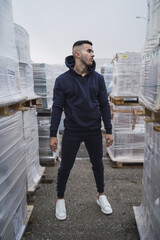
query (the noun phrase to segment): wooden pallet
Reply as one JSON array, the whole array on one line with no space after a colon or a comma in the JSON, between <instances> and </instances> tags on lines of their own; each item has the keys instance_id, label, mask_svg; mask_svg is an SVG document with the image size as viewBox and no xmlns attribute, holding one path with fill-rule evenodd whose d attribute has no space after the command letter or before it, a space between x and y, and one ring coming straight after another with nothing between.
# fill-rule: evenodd
<instances>
[{"instance_id":1,"label":"wooden pallet","mask_svg":"<svg viewBox=\"0 0 160 240\"><path fill-rule=\"evenodd\" d=\"M150 110L151 109L147 109L146 107L143 107L143 112L137 115L142 116L146 116L148 117L143 120L146 122L155 122L160 123L160 111L155 112Z\"/></svg>"},{"instance_id":2,"label":"wooden pallet","mask_svg":"<svg viewBox=\"0 0 160 240\"><path fill-rule=\"evenodd\" d=\"M132 161L134 162L124 162L116 161L112 161L112 168L143 168L143 162L140 161L139 163L138 161L136 162Z\"/></svg>"},{"instance_id":3,"label":"wooden pallet","mask_svg":"<svg viewBox=\"0 0 160 240\"><path fill-rule=\"evenodd\" d=\"M26 108L24 107L22 102L18 102L20 103L13 104L9 106L0 107L0 115L3 116L8 116L13 115L13 111L12 113L13 109L15 111L26 111Z\"/></svg>"},{"instance_id":4,"label":"wooden pallet","mask_svg":"<svg viewBox=\"0 0 160 240\"><path fill-rule=\"evenodd\" d=\"M38 99L33 99L24 101L23 104L25 107L29 107L42 106L42 99L40 98L36 98Z\"/></svg>"},{"instance_id":5,"label":"wooden pallet","mask_svg":"<svg viewBox=\"0 0 160 240\"><path fill-rule=\"evenodd\" d=\"M25 231L27 227L28 223L32 223L34 219L34 217L32 215L33 210L34 206L32 205L27 205L27 210L26 217L24 223L25 227L23 232L22 235L22 240L25 240L25 237L23 236L25 233Z\"/></svg>"},{"instance_id":6,"label":"wooden pallet","mask_svg":"<svg viewBox=\"0 0 160 240\"><path fill-rule=\"evenodd\" d=\"M8 116L13 115L13 111L25 111L28 109L25 107L30 107L41 106L42 104L42 99L40 98L36 98L38 99L34 99L26 101L26 100L18 102L19 103L12 104L8 106L1 106L0 109L0 116Z\"/></svg>"},{"instance_id":7,"label":"wooden pallet","mask_svg":"<svg viewBox=\"0 0 160 240\"><path fill-rule=\"evenodd\" d=\"M32 188L27 189L27 193L28 195L32 194L39 188L39 184L43 176L45 171L45 166L43 170L41 173L39 181L36 182L32 187Z\"/></svg>"},{"instance_id":8,"label":"wooden pallet","mask_svg":"<svg viewBox=\"0 0 160 240\"><path fill-rule=\"evenodd\" d=\"M115 104L116 105L132 105L130 106L140 105L139 102L139 98L137 96L133 97L119 97L121 96L117 97L112 97L110 96L109 98L111 103Z\"/></svg>"}]
</instances>

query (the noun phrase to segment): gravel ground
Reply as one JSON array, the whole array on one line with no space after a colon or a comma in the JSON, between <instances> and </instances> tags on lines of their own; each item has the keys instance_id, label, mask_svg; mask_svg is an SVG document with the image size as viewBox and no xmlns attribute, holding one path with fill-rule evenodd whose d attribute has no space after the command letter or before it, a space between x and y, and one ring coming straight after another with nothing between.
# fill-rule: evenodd
<instances>
[{"instance_id":1,"label":"gravel ground","mask_svg":"<svg viewBox=\"0 0 160 240\"><path fill-rule=\"evenodd\" d=\"M34 219L33 223L28 224L25 235L24 234L26 240L139 240L139 236L134 216L133 206L139 206L141 201L142 174L143 170L142 168L113 168L110 160L106 156L104 160L105 174L105 192L112 206L113 210L112 215L106 215L101 212L100 208L96 203L96 196L97 196L94 178L89 160L76 160L68 181L65 196L67 212L67 219L64 221L58 221L55 217L56 185L56 180L59 163L57 163L55 167L46 168L46 178L54 180L52 184L42 184L35 194L36 196L33 213ZM83 144L81 145L78 156L86 156Z\"/></svg>"}]
</instances>

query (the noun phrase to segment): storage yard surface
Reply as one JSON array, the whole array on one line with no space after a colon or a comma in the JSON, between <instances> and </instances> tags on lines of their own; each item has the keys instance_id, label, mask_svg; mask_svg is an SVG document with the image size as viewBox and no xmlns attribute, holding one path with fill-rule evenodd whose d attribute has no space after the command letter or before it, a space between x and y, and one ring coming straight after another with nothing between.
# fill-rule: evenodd
<instances>
[{"instance_id":1,"label":"storage yard surface","mask_svg":"<svg viewBox=\"0 0 160 240\"><path fill-rule=\"evenodd\" d=\"M104 158L105 180L105 192L112 206L113 210L112 215L104 215L96 203L96 190L95 183L89 160L76 160L68 181L65 195L67 212L67 219L64 221L58 221L55 216L56 186L56 180L59 163L57 163L55 167L46 168L46 174L45 178L54 180L52 184L42 183L36 193L36 198L34 204L34 209L32 214L34 217L34 221L28 225L24 236L26 240L86 240L102 239L109 240L139 240L139 236L133 210L133 206L139 206L141 202L141 197L142 177L143 169L139 167L135 168L113 168L110 160L106 157ZM77 157L86 157L86 151L82 143Z\"/></svg>"}]
</instances>

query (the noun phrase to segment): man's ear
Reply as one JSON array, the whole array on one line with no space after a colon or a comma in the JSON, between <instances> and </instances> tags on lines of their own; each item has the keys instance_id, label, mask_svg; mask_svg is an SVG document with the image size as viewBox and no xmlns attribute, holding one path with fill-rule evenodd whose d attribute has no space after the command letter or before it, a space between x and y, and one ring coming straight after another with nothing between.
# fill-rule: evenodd
<instances>
[{"instance_id":1,"label":"man's ear","mask_svg":"<svg viewBox=\"0 0 160 240\"><path fill-rule=\"evenodd\" d=\"M80 52L78 51L76 51L75 54L76 57L79 58L80 58Z\"/></svg>"}]
</instances>

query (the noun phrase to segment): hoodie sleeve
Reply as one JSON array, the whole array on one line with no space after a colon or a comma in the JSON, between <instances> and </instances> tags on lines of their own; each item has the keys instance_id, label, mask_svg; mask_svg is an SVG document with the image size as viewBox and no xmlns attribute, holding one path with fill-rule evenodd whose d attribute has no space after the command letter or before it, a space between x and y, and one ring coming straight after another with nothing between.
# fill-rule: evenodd
<instances>
[{"instance_id":1,"label":"hoodie sleeve","mask_svg":"<svg viewBox=\"0 0 160 240\"><path fill-rule=\"evenodd\" d=\"M107 91L103 76L100 77L102 77L100 83L99 100L99 104L102 115L102 117L104 124L105 129L107 134L112 134L111 116L110 107L108 99Z\"/></svg>"},{"instance_id":2,"label":"hoodie sleeve","mask_svg":"<svg viewBox=\"0 0 160 240\"><path fill-rule=\"evenodd\" d=\"M62 113L64 104L64 97L63 92L61 88L59 78L57 78L55 82L55 84L53 92L53 98L52 113L51 120L50 133L50 137L56 137L57 135L58 128L60 123Z\"/></svg>"}]
</instances>

